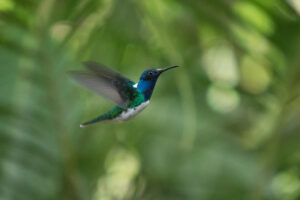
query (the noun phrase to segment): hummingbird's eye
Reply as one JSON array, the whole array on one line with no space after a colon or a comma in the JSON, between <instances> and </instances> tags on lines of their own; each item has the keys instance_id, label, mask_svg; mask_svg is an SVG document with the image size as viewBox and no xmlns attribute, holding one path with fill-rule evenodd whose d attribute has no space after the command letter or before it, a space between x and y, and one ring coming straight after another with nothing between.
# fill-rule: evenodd
<instances>
[{"instance_id":1,"label":"hummingbird's eye","mask_svg":"<svg viewBox=\"0 0 300 200\"><path fill-rule=\"evenodd\" d=\"M153 75L153 72L151 71L147 74L152 75Z\"/></svg>"}]
</instances>

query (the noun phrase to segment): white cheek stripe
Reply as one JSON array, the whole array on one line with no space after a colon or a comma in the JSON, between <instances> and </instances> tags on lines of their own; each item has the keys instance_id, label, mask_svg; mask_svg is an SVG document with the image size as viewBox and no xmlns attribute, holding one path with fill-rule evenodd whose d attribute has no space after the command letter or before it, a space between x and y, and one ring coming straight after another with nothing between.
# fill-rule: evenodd
<instances>
[{"instance_id":1,"label":"white cheek stripe","mask_svg":"<svg viewBox=\"0 0 300 200\"><path fill-rule=\"evenodd\" d=\"M138 84L139 83L137 83L132 86L135 88L137 88Z\"/></svg>"}]
</instances>

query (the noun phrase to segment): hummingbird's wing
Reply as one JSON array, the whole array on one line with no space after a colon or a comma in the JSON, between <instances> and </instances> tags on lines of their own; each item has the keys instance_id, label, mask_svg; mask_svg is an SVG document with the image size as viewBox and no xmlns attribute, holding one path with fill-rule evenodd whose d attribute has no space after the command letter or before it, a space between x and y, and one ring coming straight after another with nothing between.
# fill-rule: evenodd
<instances>
[{"instance_id":1,"label":"hummingbird's wing","mask_svg":"<svg viewBox=\"0 0 300 200\"><path fill-rule=\"evenodd\" d=\"M112 101L121 107L126 108L128 107L129 103L137 97L139 93L135 87L132 86L136 83L123 76L119 73L112 70L101 64L94 62L86 62L83 63L90 72L83 72L77 71L69 72L69 75L74 79L81 85L87 89L100 95Z\"/></svg>"}]
</instances>

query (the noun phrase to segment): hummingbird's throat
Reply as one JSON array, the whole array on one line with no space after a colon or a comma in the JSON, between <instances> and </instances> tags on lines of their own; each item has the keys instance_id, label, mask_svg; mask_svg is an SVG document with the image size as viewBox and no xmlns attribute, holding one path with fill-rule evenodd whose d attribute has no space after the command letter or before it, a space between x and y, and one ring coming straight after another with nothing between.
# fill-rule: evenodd
<instances>
[{"instance_id":1,"label":"hummingbird's throat","mask_svg":"<svg viewBox=\"0 0 300 200\"><path fill-rule=\"evenodd\" d=\"M145 100L149 100L150 99L156 83L156 80L140 80L138 84L138 89L144 94Z\"/></svg>"}]
</instances>

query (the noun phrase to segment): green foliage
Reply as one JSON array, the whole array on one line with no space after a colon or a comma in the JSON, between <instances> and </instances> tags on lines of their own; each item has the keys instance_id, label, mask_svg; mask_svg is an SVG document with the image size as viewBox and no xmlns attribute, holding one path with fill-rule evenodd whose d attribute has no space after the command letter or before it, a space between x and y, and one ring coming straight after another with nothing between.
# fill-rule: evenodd
<instances>
[{"instance_id":1,"label":"green foliage","mask_svg":"<svg viewBox=\"0 0 300 200\"><path fill-rule=\"evenodd\" d=\"M293 200L300 198L300 148L299 143L300 95L300 5L298 0L281 1L243 0L185 0L146 0L103 0L67 1L43 0L1 0L0 5L0 142L0 199L32 200L37 199L99 199L103 200L126 199L146 200L155 199L280 199ZM81 61L94 60L108 65L136 81L146 68L179 65L183 67L162 75L154 92L150 106L133 120L118 124L98 124L80 130L79 124L106 111L114 105L73 85L66 75L67 70L82 68Z\"/></svg>"}]
</instances>

